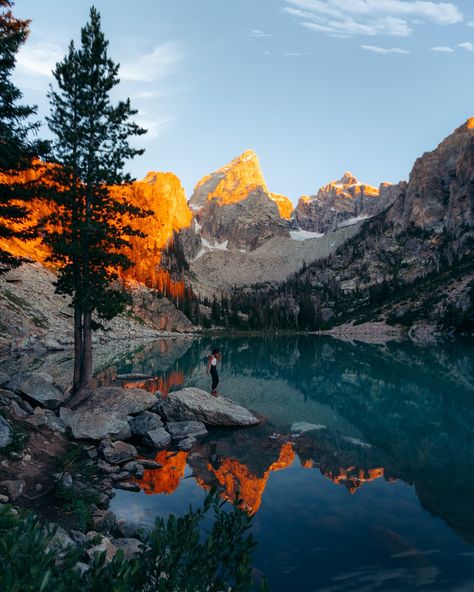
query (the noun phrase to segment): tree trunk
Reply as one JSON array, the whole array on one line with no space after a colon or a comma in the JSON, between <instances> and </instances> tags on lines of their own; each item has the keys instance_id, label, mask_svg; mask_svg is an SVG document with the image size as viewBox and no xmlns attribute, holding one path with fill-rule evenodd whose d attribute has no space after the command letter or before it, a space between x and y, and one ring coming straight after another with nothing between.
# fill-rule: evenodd
<instances>
[{"instance_id":1,"label":"tree trunk","mask_svg":"<svg viewBox=\"0 0 474 592\"><path fill-rule=\"evenodd\" d=\"M74 316L74 364L73 387L73 395L77 392L80 387L83 363L83 332L82 315L78 305L75 305Z\"/></svg>"},{"instance_id":2,"label":"tree trunk","mask_svg":"<svg viewBox=\"0 0 474 592\"><path fill-rule=\"evenodd\" d=\"M82 368L80 384L80 390L85 391L90 389L92 374L92 325L91 312L89 311L84 313L83 336L82 361Z\"/></svg>"}]
</instances>

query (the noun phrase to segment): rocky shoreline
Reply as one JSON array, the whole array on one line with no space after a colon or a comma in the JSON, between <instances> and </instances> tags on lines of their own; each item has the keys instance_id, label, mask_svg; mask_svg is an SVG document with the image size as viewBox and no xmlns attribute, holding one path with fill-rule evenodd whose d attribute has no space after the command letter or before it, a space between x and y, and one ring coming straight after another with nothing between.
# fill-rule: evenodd
<instances>
[{"instance_id":1,"label":"rocky shoreline","mask_svg":"<svg viewBox=\"0 0 474 592\"><path fill-rule=\"evenodd\" d=\"M261 421L249 411L222 397L215 398L197 388L188 388L171 393L166 398L138 388L102 387L93 390L85 403L73 410L66 406L67 395L60 390L51 377L44 373L24 372L11 377L3 373L0 377L0 505L8 504L13 512L31 510L43 517L55 531L54 543L60 552L61 548L86 545L88 559L92 561L96 553L106 552L106 561L111 561L120 548L127 559L139 554L147 535L136 526L117 519L108 508L117 488L135 493L141 490L139 482L146 470L159 471L162 465L149 457L162 450L188 451L215 426L241 427L257 425ZM72 506L80 500L83 505L80 519L71 519L71 512L58 510L58 499ZM87 560L77 568L88 570Z\"/></svg>"}]
</instances>

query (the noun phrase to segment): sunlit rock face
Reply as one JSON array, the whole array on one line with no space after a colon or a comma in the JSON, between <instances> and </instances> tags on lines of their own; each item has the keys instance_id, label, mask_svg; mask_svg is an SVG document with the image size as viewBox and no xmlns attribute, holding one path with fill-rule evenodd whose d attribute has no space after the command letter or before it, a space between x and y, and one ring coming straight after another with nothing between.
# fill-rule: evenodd
<instances>
[{"instance_id":1,"label":"sunlit rock face","mask_svg":"<svg viewBox=\"0 0 474 592\"><path fill-rule=\"evenodd\" d=\"M14 238L7 238L0 237L0 248L16 256L44 263L50 252L49 248L43 243L40 237L30 240L26 240ZM35 227L41 219L47 218L53 213L54 209L51 203L41 199L33 199L29 204L29 208L31 212L31 218L29 223L25 224L12 224L13 229L17 231ZM8 176L0 173L0 181L3 183L28 183L36 180L40 177L44 175L45 171L50 165L45 165L37 168L20 172L13 176Z\"/></svg>"},{"instance_id":2,"label":"sunlit rock face","mask_svg":"<svg viewBox=\"0 0 474 592\"><path fill-rule=\"evenodd\" d=\"M290 200L284 196L270 192L264 179L257 156L252 150L245 152L220 169L203 178L196 186L189 203L191 208L196 214L202 237L212 245L218 244L231 249L253 250L274 236L289 237L288 225L293 209Z\"/></svg>"},{"instance_id":3,"label":"sunlit rock face","mask_svg":"<svg viewBox=\"0 0 474 592\"><path fill-rule=\"evenodd\" d=\"M341 179L331 182L320 189L317 195L307 196L301 196L295 211L295 219L303 230L323 233L334 230L342 225L349 224L359 218L371 217L375 212L380 195L380 190L372 186L362 183L349 172L346 172ZM383 184L384 188L390 184Z\"/></svg>"},{"instance_id":4,"label":"sunlit rock face","mask_svg":"<svg viewBox=\"0 0 474 592\"><path fill-rule=\"evenodd\" d=\"M171 278L169 273L160 266L162 252L172 239L174 233L189 227L192 219L192 214L187 204L184 188L174 173L150 172L143 180L135 182L129 186L116 186L111 189L113 195L117 198L125 198L133 205L151 211L151 215L144 218L131 220L131 226L144 232L145 237L134 237L130 239L131 247L125 251L134 265L122 274L125 279L142 283L172 296L181 297L184 293L184 283ZM38 239L27 241L15 239L0 241L0 247L16 255L23 256L44 263L51 251ZM55 207L45 200L35 199L30 204L32 225L36 224L43 218L47 217L53 213ZM40 176L42 169L23 173L11 181L28 182Z\"/></svg>"},{"instance_id":5,"label":"sunlit rock face","mask_svg":"<svg viewBox=\"0 0 474 592\"><path fill-rule=\"evenodd\" d=\"M474 218L474 118L471 118L443 141L435 150L426 153L416 161L411 173L405 197L397 201L389 213L389 221L402 228L412 225L428 231L441 232L445 229L456 232L462 231L463 227L472 226Z\"/></svg>"}]
</instances>

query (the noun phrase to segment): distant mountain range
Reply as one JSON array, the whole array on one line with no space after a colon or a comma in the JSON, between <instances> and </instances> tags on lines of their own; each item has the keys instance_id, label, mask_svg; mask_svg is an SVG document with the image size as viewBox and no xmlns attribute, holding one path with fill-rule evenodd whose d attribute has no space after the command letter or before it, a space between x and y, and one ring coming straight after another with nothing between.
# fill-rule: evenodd
<instances>
[{"instance_id":1,"label":"distant mountain range","mask_svg":"<svg viewBox=\"0 0 474 592\"><path fill-rule=\"evenodd\" d=\"M134 238L129 254L134 264L123 276L131 285L142 284L168 295L182 306L185 300L193 300L182 309L196 324L246 327L249 322L254 328L289 329L319 329L353 320L374 320L411 325L425 321L441 330L457 327L472 328L473 269L472 264L474 193L474 119L470 119L432 151L417 160L408 181L393 185L382 183L379 188L362 183L349 172L324 186L314 195L301 197L295 209L287 197L269 191L256 154L250 149L198 182L188 203L180 180L172 173L150 172L144 179L124 188L113 188L114 193L125 193L132 202L153 212L149 218L136 222L147 235L144 239ZM20 242L1 239L0 247L43 263L48 251L39 241ZM40 199L31 204L35 221L47 213L49 207ZM265 307L267 320L249 310L253 306ZM406 296L415 285L426 286L416 290L416 296ZM233 314L221 311L233 300ZM211 304L215 299L219 304L212 317Z\"/></svg>"}]
</instances>

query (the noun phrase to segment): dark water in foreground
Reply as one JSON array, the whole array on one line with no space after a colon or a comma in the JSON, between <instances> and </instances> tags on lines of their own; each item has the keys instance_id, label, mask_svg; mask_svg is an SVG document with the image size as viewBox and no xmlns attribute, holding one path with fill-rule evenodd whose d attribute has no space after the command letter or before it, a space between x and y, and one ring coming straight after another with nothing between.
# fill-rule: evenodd
<instances>
[{"instance_id":1,"label":"dark water in foreground","mask_svg":"<svg viewBox=\"0 0 474 592\"><path fill-rule=\"evenodd\" d=\"M121 517L151 525L155 517L185 512L190 504L199 505L210 485L221 484L224 496L232 499L237 486L248 508L255 512L253 531L258 543L255 562L256 571L267 574L272 592L303 591L319 592L426 590L474 591L474 345L462 343L422 348L409 344L366 345L350 344L319 337L241 338L218 339L223 356L220 392L266 417L268 422L258 428L214 433L211 437L217 444L206 441L188 453L159 453L164 469L146 472L140 495L118 491L112 508ZM133 354L97 378L105 383L114 372L146 372L157 377L144 386L165 391L187 385L209 387L203 359L212 344L208 339L192 341L161 342Z\"/></svg>"}]
</instances>

